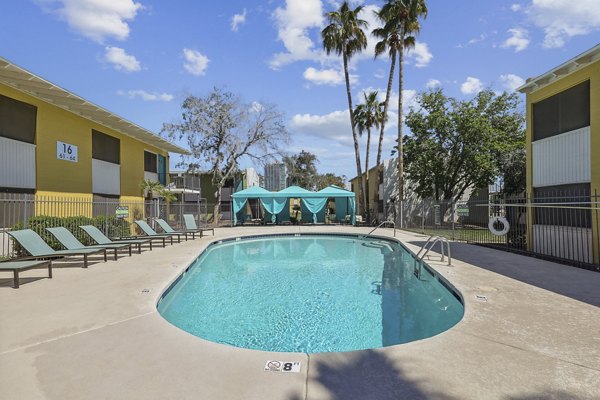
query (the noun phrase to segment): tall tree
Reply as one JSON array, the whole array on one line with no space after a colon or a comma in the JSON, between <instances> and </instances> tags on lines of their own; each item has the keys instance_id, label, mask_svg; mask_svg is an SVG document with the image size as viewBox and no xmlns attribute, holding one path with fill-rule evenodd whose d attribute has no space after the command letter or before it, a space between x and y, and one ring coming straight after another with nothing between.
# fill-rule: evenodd
<instances>
[{"instance_id":1,"label":"tall tree","mask_svg":"<svg viewBox=\"0 0 600 400\"><path fill-rule=\"evenodd\" d=\"M427 8L425 0L388 0L378 14L379 19L385 24L381 30L375 30L374 34L383 39L376 45L376 55L384 53L387 48L391 57L398 56L398 126L397 144L398 158L398 181L399 187L398 200L404 200L404 163L403 140L403 129L402 118L403 112L404 58L404 52L415 45L415 39L414 35L420 31L419 18L427 16ZM389 96L394 65L392 60L386 103L389 100ZM380 135L383 135L384 125L381 129Z\"/></svg>"},{"instance_id":2,"label":"tall tree","mask_svg":"<svg viewBox=\"0 0 600 400\"><path fill-rule=\"evenodd\" d=\"M172 139L180 140L185 139L191 152L191 157L184 155L180 164L192 172L204 165L211 171L213 183L215 187L214 223L217 224L221 200L221 190L225 183L237 171L240 160L246 158L259 162L267 161L280 154L282 145L288 143L289 135L283 123L283 115L274 105L253 103L249 104L244 103L232 93L215 88L205 97L188 96L182 104L182 121L178 123L165 123L161 133Z\"/></svg>"},{"instance_id":3,"label":"tall tree","mask_svg":"<svg viewBox=\"0 0 600 400\"><path fill-rule=\"evenodd\" d=\"M518 95L503 93L498 95L490 90L481 91L474 99L461 101L445 96L441 90L431 91L418 95L419 110L411 110L406 118L406 123L413 135L404 139L407 177L414 186L414 191L422 197L432 197L436 200L455 201L463 195L467 189L483 187L493 182L502 173L506 163L504 159L506 154L521 153L525 145L524 115L518 106Z\"/></svg>"},{"instance_id":4,"label":"tall tree","mask_svg":"<svg viewBox=\"0 0 600 400\"><path fill-rule=\"evenodd\" d=\"M326 13L329 23L321 32L323 46L327 54L334 52L338 55L342 54L350 119L354 145L357 170L357 176L360 178L362 173L358 140L355 127L352 102L348 63L352 56L360 52L366 48L367 44L367 39L363 29L368 27L368 23L364 20L360 19L359 15L363 8L359 6L352 10L347 1L344 1L338 10ZM364 210L365 193L362 183L362 179L359 179L359 205L362 204Z\"/></svg>"},{"instance_id":5,"label":"tall tree","mask_svg":"<svg viewBox=\"0 0 600 400\"><path fill-rule=\"evenodd\" d=\"M317 185L317 189L320 190L332 185L339 186L337 187L344 188L345 186L346 178L347 177L343 175L339 176L332 173L327 173L318 175L317 180L318 184Z\"/></svg>"},{"instance_id":6,"label":"tall tree","mask_svg":"<svg viewBox=\"0 0 600 400\"><path fill-rule=\"evenodd\" d=\"M317 175L316 165L315 164L317 160L315 155L309 152L303 150L298 154L282 157L288 171L289 185L296 185L308 189L314 189Z\"/></svg>"},{"instance_id":7,"label":"tall tree","mask_svg":"<svg viewBox=\"0 0 600 400\"><path fill-rule=\"evenodd\" d=\"M371 128L380 126L384 118L383 108L384 104L378 101L378 91L374 91L367 93L363 93L364 98L364 102L356 106L354 114L355 116L355 121L360 137L366 130L367 136L365 163L365 187L366 197L365 202L366 206L367 218L370 222L371 207L370 209L369 186L369 163L371 132Z\"/></svg>"}]
</instances>

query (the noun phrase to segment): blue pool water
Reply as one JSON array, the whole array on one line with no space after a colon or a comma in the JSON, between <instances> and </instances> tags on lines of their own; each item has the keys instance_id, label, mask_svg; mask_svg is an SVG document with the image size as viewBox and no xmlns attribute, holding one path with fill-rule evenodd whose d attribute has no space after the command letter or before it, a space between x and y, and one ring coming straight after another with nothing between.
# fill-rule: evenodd
<instances>
[{"instance_id":1,"label":"blue pool water","mask_svg":"<svg viewBox=\"0 0 600 400\"><path fill-rule=\"evenodd\" d=\"M207 340L245 348L274 351L314 353L378 348L430 337L450 328L462 318L464 307L456 296L425 268L419 280L414 274L415 264L414 257L396 242L347 236L304 235L253 238L226 242L210 246L179 281L166 294L157 308L164 318L182 329Z\"/></svg>"}]
</instances>

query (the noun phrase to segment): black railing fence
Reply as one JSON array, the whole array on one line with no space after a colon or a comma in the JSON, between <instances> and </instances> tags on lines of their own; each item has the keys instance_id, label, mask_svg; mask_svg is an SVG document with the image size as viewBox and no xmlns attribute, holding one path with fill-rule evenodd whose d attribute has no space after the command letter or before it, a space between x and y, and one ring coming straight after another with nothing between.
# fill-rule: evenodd
<instances>
[{"instance_id":1,"label":"black railing fence","mask_svg":"<svg viewBox=\"0 0 600 400\"><path fill-rule=\"evenodd\" d=\"M166 202L161 199L124 201L116 199L99 201L84 197L70 197L36 196L32 194L14 194L0 193L0 260L16 257L21 255L7 232L11 230L32 229L38 233L56 250L61 247L45 229L50 227L63 226L70 230L85 245L93 244L88 236L79 227L83 225L94 225L109 237L115 237L139 234L133 221L140 219L146 220L160 232L160 228L154 222L154 218L164 218L175 230L184 229L184 214L193 214L198 226L205 226L214 223L213 209L205 203Z\"/></svg>"},{"instance_id":2,"label":"black railing fence","mask_svg":"<svg viewBox=\"0 0 600 400\"><path fill-rule=\"evenodd\" d=\"M600 272L600 243L600 197L596 192L538 191L536 197L515 197L491 196L489 201L479 200L455 202L413 199L395 204L387 203L373 223L383 220L395 221L396 227L419 233L443 236L449 239L507 250L561 262ZM74 232L84 244L91 244L86 234L78 228L82 225L95 225L108 236L120 236L138 233L133 223L134 219L144 219L153 224L152 218L164 218L175 230L184 227L183 214L193 214L199 226L212 224L215 218L223 225L230 225L231 205L226 202L222 203L220 213L215 217L213 206L205 202L165 202L160 199L132 201L112 200L95 201L88 197L56 197L27 194L12 194L0 193L0 259L13 258L16 254L14 244L6 232L10 230L29 228L36 230L54 246L58 246L46 232L45 227L64 226Z\"/></svg>"},{"instance_id":3,"label":"black railing fence","mask_svg":"<svg viewBox=\"0 0 600 400\"><path fill-rule=\"evenodd\" d=\"M458 201L410 200L397 205L391 204L384 207L383 218L396 221L396 227L419 233L443 236L448 239L492 247L565 263L592 270L600 271L599 249L600 197L597 193L582 192L548 191L537 197L516 197L490 196L490 200Z\"/></svg>"}]
</instances>

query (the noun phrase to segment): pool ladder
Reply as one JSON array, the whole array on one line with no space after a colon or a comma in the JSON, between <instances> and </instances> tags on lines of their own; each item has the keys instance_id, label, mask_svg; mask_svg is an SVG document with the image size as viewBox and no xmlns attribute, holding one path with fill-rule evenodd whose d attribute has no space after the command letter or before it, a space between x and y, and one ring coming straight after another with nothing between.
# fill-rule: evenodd
<instances>
[{"instance_id":1,"label":"pool ladder","mask_svg":"<svg viewBox=\"0 0 600 400\"><path fill-rule=\"evenodd\" d=\"M451 256L450 244L447 238L439 236L433 235L428 238L428 239L424 245L422 246L417 255L417 259L422 262L424 258L435 245L435 244L440 243L441 249L441 261L444 262L445 260L444 244L446 244L447 256L448 260L446 265L451 266L452 261ZM423 255L421 256L422 251Z\"/></svg>"},{"instance_id":2,"label":"pool ladder","mask_svg":"<svg viewBox=\"0 0 600 400\"><path fill-rule=\"evenodd\" d=\"M393 233L395 238L396 236L396 232L395 223L392 221L384 221L370 231L369 233L364 236L365 238L369 236L376 230L384 225L389 224L393 227Z\"/></svg>"}]
</instances>

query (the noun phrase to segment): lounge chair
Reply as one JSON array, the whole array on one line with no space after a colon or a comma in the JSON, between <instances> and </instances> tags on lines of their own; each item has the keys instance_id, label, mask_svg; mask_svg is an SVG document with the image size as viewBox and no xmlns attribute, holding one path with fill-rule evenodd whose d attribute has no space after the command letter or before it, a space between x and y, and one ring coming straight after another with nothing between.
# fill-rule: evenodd
<instances>
[{"instance_id":1,"label":"lounge chair","mask_svg":"<svg viewBox=\"0 0 600 400\"><path fill-rule=\"evenodd\" d=\"M84 262L83 268L88 268L88 256L99 253L103 253L104 257L104 261L107 261L107 252L106 248L90 248L74 250L54 250L34 231L30 229L23 229L25 230L9 231L7 232L11 237L19 243L19 244L30 256L21 257L24 259L42 259L57 258L75 256L83 256Z\"/></svg>"},{"instance_id":2,"label":"lounge chair","mask_svg":"<svg viewBox=\"0 0 600 400\"><path fill-rule=\"evenodd\" d=\"M153 238L137 239L131 239L114 241L110 239L106 236L96 227L92 225L85 225L79 227L83 230L99 245L121 244L125 244L136 245L138 250L138 254L141 254L141 249L142 245L147 244L149 245L149 249L152 250L152 244Z\"/></svg>"},{"instance_id":3,"label":"lounge chair","mask_svg":"<svg viewBox=\"0 0 600 400\"><path fill-rule=\"evenodd\" d=\"M200 237L202 237L202 231L200 230L189 230L175 231L165 220L158 218L154 219L158 224L165 234L172 234L177 233L185 235L186 242L188 239L188 234L192 234L192 239L195 239L195 234L198 233L200 234Z\"/></svg>"},{"instance_id":4,"label":"lounge chair","mask_svg":"<svg viewBox=\"0 0 600 400\"><path fill-rule=\"evenodd\" d=\"M200 231L203 236L204 232L205 231L211 231L213 236L214 236L214 228L199 228L196 223L194 216L191 214L184 214L184 221L186 229L186 230L191 231Z\"/></svg>"},{"instance_id":5,"label":"lounge chair","mask_svg":"<svg viewBox=\"0 0 600 400\"><path fill-rule=\"evenodd\" d=\"M136 220L135 223L137 225L141 228L145 235L149 237L155 237L170 238L171 242L172 245L173 243L173 236L177 236L178 242L180 242L180 238L181 234L177 233L170 233L160 234L155 231L148 225L146 221L140 220Z\"/></svg>"},{"instance_id":6,"label":"lounge chair","mask_svg":"<svg viewBox=\"0 0 600 400\"><path fill-rule=\"evenodd\" d=\"M130 257L132 254L131 244L119 244L97 245L86 246L79 241L70 231L63 227L54 227L52 228L46 228L63 246L69 250L88 249L98 249L102 248L108 250L110 249L114 250L114 259L117 260L118 258L118 250L127 249Z\"/></svg>"},{"instance_id":7,"label":"lounge chair","mask_svg":"<svg viewBox=\"0 0 600 400\"><path fill-rule=\"evenodd\" d=\"M19 287L19 272L36 268L48 267L48 271L49 279L53 278L52 277L52 266L51 261L47 260L46 261L40 260L31 260L27 261L16 261L0 262L0 271L5 270L12 270L14 279L13 280L13 287L17 290Z\"/></svg>"},{"instance_id":8,"label":"lounge chair","mask_svg":"<svg viewBox=\"0 0 600 400\"><path fill-rule=\"evenodd\" d=\"M214 236L214 228L204 227L200 227L196 224L196 220L193 214L183 214L186 230L190 231L192 230L201 231L203 235L205 231L210 231ZM212 219L212 214L209 214L211 217Z\"/></svg>"}]
</instances>

